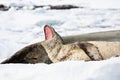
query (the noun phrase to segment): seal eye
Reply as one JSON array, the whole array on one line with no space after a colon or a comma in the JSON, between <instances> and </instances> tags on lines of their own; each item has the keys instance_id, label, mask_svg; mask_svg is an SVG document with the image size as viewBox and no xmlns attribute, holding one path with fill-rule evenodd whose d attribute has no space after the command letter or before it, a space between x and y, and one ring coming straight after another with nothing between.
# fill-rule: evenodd
<instances>
[{"instance_id":1,"label":"seal eye","mask_svg":"<svg viewBox=\"0 0 120 80\"><path fill-rule=\"evenodd\" d=\"M44 29L45 35L45 39L47 40L52 38L53 36L52 31L50 26L46 25L45 25Z\"/></svg>"}]
</instances>

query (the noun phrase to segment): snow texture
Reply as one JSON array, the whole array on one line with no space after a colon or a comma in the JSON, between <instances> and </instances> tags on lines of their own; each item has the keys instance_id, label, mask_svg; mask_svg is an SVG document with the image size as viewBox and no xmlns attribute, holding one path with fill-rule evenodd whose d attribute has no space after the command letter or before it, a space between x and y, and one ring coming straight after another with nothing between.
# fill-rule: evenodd
<instances>
[{"instance_id":1,"label":"snow texture","mask_svg":"<svg viewBox=\"0 0 120 80\"><path fill-rule=\"evenodd\" d=\"M67 61L53 64L49 65L45 64L4 64L0 65L0 78L3 80L34 80L119 80L120 78L120 62L120 58L112 58L107 60L101 61L92 61L88 62L80 61Z\"/></svg>"},{"instance_id":2,"label":"snow texture","mask_svg":"<svg viewBox=\"0 0 120 80\"><path fill-rule=\"evenodd\" d=\"M0 0L0 4L4 4L6 6L11 6L9 10L7 11L0 11L0 61L2 61L14 54L17 51L27 45L33 43L38 42L44 40L43 26L46 24L51 24L60 35L63 36L81 34L93 32L107 31L112 30L116 30L120 29L120 0ZM107 60L101 61L93 61L89 62L79 61L67 61L49 65L40 63L38 64L4 64L6 65L1 64L0 67L0 79L3 80L28 80L26 79L33 80L119 80L120 78L120 59L119 57L117 58L112 58ZM78 6L83 8L70 9L66 10L53 10L49 9L49 6L45 6L47 7L33 9L34 6L45 5L62 5L65 4L69 4Z\"/></svg>"}]
</instances>

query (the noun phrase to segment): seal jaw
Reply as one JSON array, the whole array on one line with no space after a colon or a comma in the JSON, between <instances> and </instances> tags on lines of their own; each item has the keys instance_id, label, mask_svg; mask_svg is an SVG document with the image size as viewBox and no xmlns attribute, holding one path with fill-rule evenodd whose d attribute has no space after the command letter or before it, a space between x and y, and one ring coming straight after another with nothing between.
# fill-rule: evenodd
<instances>
[{"instance_id":1,"label":"seal jaw","mask_svg":"<svg viewBox=\"0 0 120 80\"><path fill-rule=\"evenodd\" d=\"M52 29L49 25L45 25L44 29L45 37L46 40L53 38L53 34Z\"/></svg>"}]
</instances>

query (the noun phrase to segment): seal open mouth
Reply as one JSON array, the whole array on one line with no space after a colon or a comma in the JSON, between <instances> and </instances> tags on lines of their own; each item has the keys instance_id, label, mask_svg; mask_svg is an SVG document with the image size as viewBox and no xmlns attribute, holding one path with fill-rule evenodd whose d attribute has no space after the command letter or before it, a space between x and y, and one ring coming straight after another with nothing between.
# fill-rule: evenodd
<instances>
[{"instance_id":1,"label":"seal open mouth","mask_svg":"<svg viewBox=\"0 0 120 80\"><path fill-rule=\"evenodd\" d=\"M44 29L45 35L45 39L47 40L53 38L53 33L52 29L49 25L45 25Z\"/></svg>"}]
</instances>

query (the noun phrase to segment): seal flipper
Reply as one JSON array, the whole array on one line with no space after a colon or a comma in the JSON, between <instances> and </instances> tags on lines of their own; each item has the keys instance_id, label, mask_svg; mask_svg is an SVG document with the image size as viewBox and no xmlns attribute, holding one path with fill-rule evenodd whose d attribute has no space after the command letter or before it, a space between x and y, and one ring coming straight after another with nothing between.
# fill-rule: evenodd
<instances>
[{"instance_id":1,"label":"seal flipper","mask_svg":"<svg viewBox=\"0 0 120 80\"><path fill-rule=\"evenodd\" d=\"M90 43L80 42L82 43L77 43L81 49L83 49L86 53L91 59L92 60L103 60L103 58L98 49L96 46Z\"/></svg>"}]
</instances>

